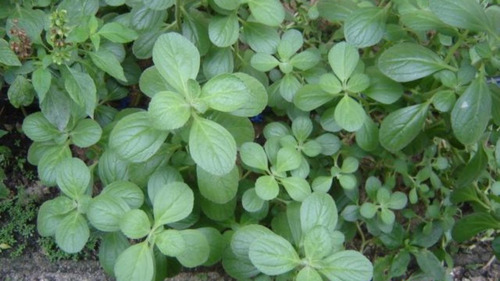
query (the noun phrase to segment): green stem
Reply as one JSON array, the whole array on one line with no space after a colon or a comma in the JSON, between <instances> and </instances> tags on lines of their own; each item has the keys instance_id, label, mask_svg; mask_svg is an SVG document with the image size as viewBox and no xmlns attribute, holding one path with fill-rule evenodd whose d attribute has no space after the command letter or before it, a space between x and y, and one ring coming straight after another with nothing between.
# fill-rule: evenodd
<instances>
[{"instance_id":1,"label":"green stem","mask_svg":"<svg viewBox=\"0 0 500 281\"><path fill-rule=\"evenodd\" d=\"M175 23L176 21L178 31L181 31L182 29L181 12L181 4L182 0L176 0L175 9Z\"/></svg>"},{"instance_id":2,"label":"green stem","mask_svg":"<svg viewBox=\"0 0 500 281\"><path fill-rule=\"evenodd\" d=\"M465 31L463 35L459 37L459 39L449 50L444 60L444 61L447 65L451 60L456 51L459 49L464 42L464 38L467 36L468 32L469 31ZM454 69L449 69L452 70Z\"/></svg>"},{"instance_id":3,"label":"green stem","mask_svg":"<svg viewBox=\"0 0 500 281\"><path fill-rule=\"evenodd\" d=\"M359 252L363 253L364 251L364 249L366 245L366 239L364 234L359 223L360 222L356 222L356 226L359 233L362 241L361 244Z\"/></svg>"}]
</instances>

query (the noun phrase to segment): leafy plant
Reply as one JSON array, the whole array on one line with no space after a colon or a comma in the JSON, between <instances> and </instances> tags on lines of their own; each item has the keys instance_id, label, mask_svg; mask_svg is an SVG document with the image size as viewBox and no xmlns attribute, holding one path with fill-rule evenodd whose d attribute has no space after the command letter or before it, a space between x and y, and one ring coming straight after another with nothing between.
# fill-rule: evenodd
<instances>
[{"instance_id":1,"label":"leafy plant","mask_svg":"<svg viewBox=\"0 0 500 281\"><path fill-rule=\"evenodd\" d=\"M372 1L368 0L231 0L143 1L137 0L73 1L3 1L0 18L6 29L0 29L0 68L11 104L29 111L23 123L23 131L33 141L26 159L36 166L43 185L59 187L61 195L42 204L38 216L38 233L54 237L59 247L68 252L80 252L92 235L100 238L99 258L104 269L119 280L162 280L177 263L189 268L221 262L228 274L238 279L277 280L388 280L399 277L411 280L446 280L453 261L448 248L489 229L499 230L498 186L500 103L499 74L500 9L497 0ZM380 256L368 256L367 246ZM499 238L493 238L497 256Z\"/></svg>"}]
</instances>

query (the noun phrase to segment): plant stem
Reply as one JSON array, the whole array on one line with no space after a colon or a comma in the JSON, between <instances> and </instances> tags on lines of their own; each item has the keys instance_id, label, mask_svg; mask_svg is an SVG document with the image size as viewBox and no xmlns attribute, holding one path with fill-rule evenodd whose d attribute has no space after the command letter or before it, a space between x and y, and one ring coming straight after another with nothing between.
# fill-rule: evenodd
<instances>
[{"instance_id":1,"label":"plant stem","mask_svg":"<svg viewBox=\"0 0 500 281\"><path fill-rule=\"evenodd\" d=\"M175 21L177 25L177 28L179 32L182 30L181 13L181 0L176 0L175 9Z\"/></svg>"},{"instance_id":2,"label":"plant stem","mask_svg":"<svg viewBox=\"0 0 500 281\"><path fill-rule=\"evenodd\" d=\"M359 252L360 251L362 254L364 251L364 250L366 243L366 239L364 234L360 226L359 222L356 222L356 226L361 238L362 242L360 248Z\"/></svg>"}]
</instances>

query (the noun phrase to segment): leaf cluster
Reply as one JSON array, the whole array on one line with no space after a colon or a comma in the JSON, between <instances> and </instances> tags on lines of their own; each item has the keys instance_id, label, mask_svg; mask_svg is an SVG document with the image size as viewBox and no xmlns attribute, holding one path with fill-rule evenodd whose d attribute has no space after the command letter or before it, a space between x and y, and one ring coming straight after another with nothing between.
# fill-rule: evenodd
<instances>
[{"instance_id":1,"label":"leaf cluster","mask_svg":"<svg viewBox=\"0 0 500 281\"><path fill-rule=\"evenodd\" d=\"M408 0L386 1L358 0L154 0L20 1L0 0L0 83L8 85L7 97L14 107L34 109L23 121L22 130L33 141L26 160L36 166L42 184L60 189L60 196L45 202L39 209L37 225L40 235L53 237L60 248L69 253L80 252L92 235L100 238L99 259L104 269L120 281L160 280L175 273L176 264L186 267L208 266L221 262L227 273L240 280L382 280L402 277L411 280L445 280L454 263L448 247L486 231L494 240L495 253L500 255L500 240L492 230L500 229L500 186L497 175L500 164L500 86L500 7L497 0ZM369 246L382 256L363 256ZM346 250L345 242L357 246Z\"/></svg>"}]
</instances>

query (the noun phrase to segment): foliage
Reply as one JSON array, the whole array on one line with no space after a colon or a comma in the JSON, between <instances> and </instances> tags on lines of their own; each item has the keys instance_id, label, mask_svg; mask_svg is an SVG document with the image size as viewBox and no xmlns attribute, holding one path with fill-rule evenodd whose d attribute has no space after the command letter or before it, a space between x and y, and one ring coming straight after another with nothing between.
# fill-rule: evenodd
<instances>
[{"instance_id":1,"label":"foliage","mask_svg":"<svg viewBox=\"0 0 500 281\"><path fill-rule=\"evenodd\" d=\"M424 280L446 280L453 261L447 248L454 241L460 243L487 229L500 229L498 166L500 162L500 91L499 86L500 7L497 0L399 0L389 1L355 0L166 0L160 1L118 0L58 1L44 0L22 1L1 0L0 67L12 106L39 108L24 119L23 131L32 141L27 160L36 166L43 185L59 187L61 195L43 203L38 213L37 229L42 236L54 237L58 247L71 254L82 250L94 232L100 239L99 259L104 269L119 280L163 280L172 264L194 267L222 262L226 272L237 279L282 280L390 280L397 277ZM133 100L129 108L121 109L116 103L139 91L145 95ZM377 249L381 257L364 257L367 246ZM356 249L346 249L345 242L360 241ZM413 260L419 269L409 268Z\"/></svg>"},{"instance_id":2,"label":"foliage","mask_svg":"<svg viewBox=\"0 0 500 281\"><path fill-rule=\"evenodd\" d=\"M20 256L28 246L29 247L35 233L35 226L33 222L36 218L36 207L34 202L24 193L24 187L17 187L18 193L12 198L5 198L0 201L0 252L7 252L12 257Z\"/></svg>"}]
</instances>

